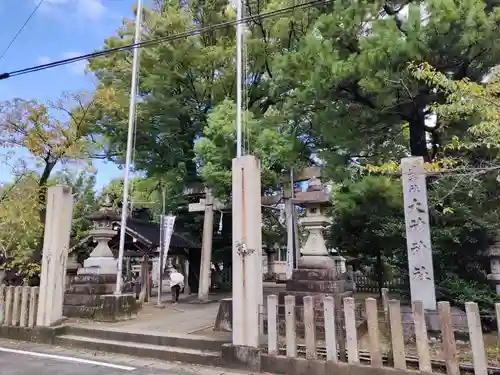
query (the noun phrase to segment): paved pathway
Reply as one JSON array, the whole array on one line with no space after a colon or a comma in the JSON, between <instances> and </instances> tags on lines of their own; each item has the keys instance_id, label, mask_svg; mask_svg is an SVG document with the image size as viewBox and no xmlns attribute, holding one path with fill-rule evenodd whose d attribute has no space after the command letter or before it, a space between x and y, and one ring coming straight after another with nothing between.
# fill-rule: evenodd
<instances>
[{"instance_id":1,"label":"paved pathway","mask_svg":"<svg viewBox=\"0 0 500 375\"><path fill-rule=\"evenodd\" d=\"M69 349L40 344L20 342L0 339L0 375L7 375L247 375L251 373L239 373L220 368L184 364L177 362L169 362L152 359L145 359L122 355L118 355L80 349Z\"/></svg>"},{"instance_id":2,"label":"paved pathway","mask_svg":"<svg viewBox=\"0 0 500 375\"><path fill-rule=\"evenodd\" d=\"M126 332L153 332L157 334L167 334L171 333L180 334L189 334L206 335L224 337L224 333L216 333L211 329L214 325L219 307L219 299L231 297L231 293L211 295L210 297L216 301L204 304L194 303L197 299L195 294L187 296L181 294L181 299L179 303L174 305L170 302L170 293L163 293L162 300L165 308L161 309L154 306L156 303L156 297L152 297L150 302L144 305L137 318L132 320L114 323L99 323L86 320L76 320L72 319L68 322L87 328L102 328L115 330L116 329ZM285 284L268 283L264 283L265 287L264 291L264 295L275 294L285 290ZM232 335L228 334L226 336L230 339Z\"/></svg>"},{"instance_id":3,"label":"paved pathway","mask_svg":"<svg viewBox=\"0 0 500 375\"><path fill-rule=\"evenodd\" d=\"M100 323L84 321L77 324L80 326L98 328L101 326L112 329L117 329L128 332L149 331L159 334L166 334L171 333L184 334L197 333L205 330L214 325L219 305L218 303L199 304L183 303L181 302L175 305L169 303L165 304L166 308L160 309L151 304L144 305L137 318L132 320L114 323Z\"/></svg>"}]
</instances>

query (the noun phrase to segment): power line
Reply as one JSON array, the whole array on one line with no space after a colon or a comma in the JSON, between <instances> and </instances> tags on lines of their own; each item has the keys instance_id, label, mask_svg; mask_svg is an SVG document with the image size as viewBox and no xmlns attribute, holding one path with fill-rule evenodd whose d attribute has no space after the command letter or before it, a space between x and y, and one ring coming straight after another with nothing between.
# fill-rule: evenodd
<instances>
[{"instance_id":1,"label":"power line","mask_svg":"<svg viewBox=\"0 0 500 375\"><path fill-rule=\"evenodd\" d=\"M42 4L45 0L40 0L36 6L28 17L23 24L16 34L5 49L0 56L0 60L2 59L11 47L21 33L27 25L38 9Z\"/></svg>"},{"instance_id":2,"label":"power line","mask_svg":"<svg viewBox=\"0 0 500 375\"><path fill-rule=\"evenodd\" d=\"M249 16L243 18L239 21L228 21L200 28L196 28L180 33L172 35L141 42L113 48L87 54L30 67L0 74L0 80L44 70L81 61L138 48L150 47L164 42L168 42L202 34L207 32L220 30L230 26L236 25L240 23L245 23L254 20L261 20L285 14L297 9L308 8L318 4L327 4L333 0L313 0L311 1L286 7L276 10Z\"/></svg>"}]
</instances>

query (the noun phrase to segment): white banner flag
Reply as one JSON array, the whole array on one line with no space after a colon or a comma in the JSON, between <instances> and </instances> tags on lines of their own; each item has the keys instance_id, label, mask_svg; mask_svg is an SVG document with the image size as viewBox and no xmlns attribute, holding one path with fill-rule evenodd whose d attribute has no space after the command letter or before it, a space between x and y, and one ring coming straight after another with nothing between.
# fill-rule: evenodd
<instances>
[{"instance_id":1,"label":"white banner flag","mask_svg":"<svg viewBox=\"0 0 500 375\"><path fill-rule=\"evenodd\" d=\"M163 244L164 248L163 261L163 272L165 269L166 265L168 256L168 252L174 228L174 225L176 216L170 215L166 215L163 219Z\"/></svg>"}]
</instances>

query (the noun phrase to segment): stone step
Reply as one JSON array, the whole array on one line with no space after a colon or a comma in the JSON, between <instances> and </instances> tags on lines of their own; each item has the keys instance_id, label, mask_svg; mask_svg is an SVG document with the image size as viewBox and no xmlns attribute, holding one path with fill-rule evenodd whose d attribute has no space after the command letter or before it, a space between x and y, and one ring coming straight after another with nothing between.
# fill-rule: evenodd
<instances>
[{"instance_id":1,"label":"stone step","mask_svg":"<svg viewBox=\"0 0 500 375\"><path fill-rule=\"evenodd\" d=\"M127 355L131 355L137 357L158 359L166 361L174 361L211 366L220 366L224 364L221 356L221 352L215 351L207 351L169 346L140 343L124 341L110 340L71 335L63 335L55 338L54 345L66 347L108 352Z\"/></svg>"},{"instance_id":2,"label":"stone step","mask_svg":"<svg viewBox=\"0 0 500 375\"><path fill-rule=\"evenodd\" d=\"M74 336L84 337L123 342L131 342L139 344L146 344L164 346L181 347L204 351L222 351L222 345L230 341L218 338L187 334L176 334L170 333L167 335L162 335L149 332L141 332L137 331L133 332L114 329L101 329L88 327L74 326L67 326L65 333Z\"/></svg>"}]
</instances>

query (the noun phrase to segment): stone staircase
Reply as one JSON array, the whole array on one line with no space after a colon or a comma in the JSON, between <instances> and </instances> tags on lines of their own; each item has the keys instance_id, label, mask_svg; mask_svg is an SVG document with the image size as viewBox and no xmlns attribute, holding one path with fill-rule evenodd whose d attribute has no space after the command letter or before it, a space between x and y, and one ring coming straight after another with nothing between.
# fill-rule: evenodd
<instances>
[{"instance_id":1,"label":"stone staircase","mask_svg":"<svg viewBox=\"0 0 500 375\"><path fill-rule=\"evenodd\" d=\"M56 337L52 344L70 348L77 348L121 354L167 361L174 361L211 366L222 366L222 346L228 340L188 334L179 334L159 335L149 332L125 332L114 329L102 329L73 326L67 326L62 334Z\"/></svg>"}]
</instances>

